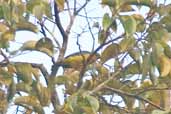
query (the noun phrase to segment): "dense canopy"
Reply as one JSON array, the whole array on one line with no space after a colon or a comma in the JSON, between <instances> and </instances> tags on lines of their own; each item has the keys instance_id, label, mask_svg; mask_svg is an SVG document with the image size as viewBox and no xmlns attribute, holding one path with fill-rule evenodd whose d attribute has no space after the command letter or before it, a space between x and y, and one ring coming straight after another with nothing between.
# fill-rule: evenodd
<instances>
[{"instance_id":1,"label":"dense canopy","mask_svg":"<svg viewBox=\"0 0 171 114\"><path fill-rule=\"evenodd\" d=\"M170 109L171 103L170 99L171 79L171 6L170 0L78 0L0 0L0 102L0 114L12 113L19 114L46 114L50 113L61 114L167 114L171 113ZM22 40L18 39L21 34ZM35 58L38 58L35 62Z\"/></svg>"}]
</instances>

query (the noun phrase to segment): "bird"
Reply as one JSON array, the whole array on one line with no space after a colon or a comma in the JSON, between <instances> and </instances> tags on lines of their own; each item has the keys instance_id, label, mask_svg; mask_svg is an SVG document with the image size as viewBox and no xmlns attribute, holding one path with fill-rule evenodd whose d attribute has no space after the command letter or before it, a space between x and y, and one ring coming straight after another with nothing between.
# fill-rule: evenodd
<instances>
[{"instance_id":1,"label":"bird","mask_svg":"<svg viewBox=\"0 0 171 114\"><path fill-rule=\"evenodd\" d=\"M80 51L69 55L64 58L63 62L63 66L66 68L72 68L77 70L81 69L84 65L85 63L85 65L89 65L93 63L99 58L100 58L100 55L97 53L92 53L88 51Z\"/></svg>"}]
</instances>

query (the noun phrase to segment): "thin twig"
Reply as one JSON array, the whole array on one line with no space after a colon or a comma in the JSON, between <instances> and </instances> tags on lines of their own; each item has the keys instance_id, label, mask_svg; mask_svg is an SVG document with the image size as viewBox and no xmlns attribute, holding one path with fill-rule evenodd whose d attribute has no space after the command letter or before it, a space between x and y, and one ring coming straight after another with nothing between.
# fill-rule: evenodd
<instances>
[{"instance_id":1,"label":"thin twig","mask_svg":"<svg viewBox=\"0 0 171 114\"><path fill-rule=\"evenodd\" d=\"M147 87L149 88L139 89L134 89L134 91L138 91L140 92L136 93L136 95L139 95L149 91L154 91L159 90L161 91L164 90L162 91L167 90L171 90L171 88L167 87L163 88L155 87ZM139 90L140 90L141 91L139 91Z\"/></svg>"},{"instance_id":2,"label":"thin twig","mask_svg":"<svg viewBox=\"0 0 171 114\"><path fill-rule=\"evenodd\" d=\"M76 3L77 5L76 1L77 0L74 0L74 14L76 14Z\"/></svg>"},{"instance_id":3,"label":"thin twig","mask_svg":"<svg viewBox=\"0 0 171 114\"><path fill-rule=\"evenodd\" d=\"M60 44L57 39L51 31L45 26L44 27L49 34L51 35L58 47L59 48L61 48Z\"/></svg>"},{"instance_id":4,"label":"thin twig","mask_svg":"<svg viewBox=\"0 0 171 114\"><path fill-rule=\"evenodd\" d=\"M139 100L143 101L150 104L151 105L156 108L164 111L165 109L157 105L151 101L140 96L133 94L122 91L121 90L109 87L106 86L104 89L107 89L114 92L115 93L119 95L130 97L132 97Z\"/></svg>"},{"instance_id":5,"label":"thin twig","mask_svg":"<svg viewBox=\"0 0 171 114\"><path fill-rule=\"evenodd\" d=\"M124 108L117 106L119 105L114 105L110 103L108 103L106 99L102 96L98 95L98 96L105 104L106 105L112 108L112 109L115 108L119 110L122 110L127 113L130 113L130 111Z\"/></svg>"},{"instance_id":6,"label":"thin twig","mask_svg":"<svg viewBox=\"0 0 171 114\"><path fill-rule=\"evenodd\" d=\"M47 85L48 85L48 83L49 73L48 73L46 68L45 68L43 64L39 64L31 63L32 67L38 68L40 70L44 77Z\"/></svg>"},{"instance_id":7,"label":"thin twig","mask_svg":"<svg viewBox=\"0 0 171 114\"><path fill-rule=\"evenodd\" d=\"M86 68L87 65L93 57L94 56L98 53L97 52L105 46L123 37L125 34L123 34L111 40L109 40L109 41L102 44L97 48L96 49L95 51L91 53L87 59L86 63L84 64L80 72L79 78L80 78L78 83L77 86L78 90L80 88L83 82L82 83L82 79L84 75Z\"/></svg>"},{"instance_id":8,"label":"thin twig","mask_svg":"<svg viewBox=\"0 0 171 114\"><path fill-rule=\"evenodd\" d=\"M4 59L1 63L0 61L0 66L6 66L9 62L9 60L5 53L1 50L3 49L0 49L0 56L1 54L4 58Z\"/></svg>"},{"instance_id":9,"label":"thin twig","mask_svg":"<svg viewBox=\"0 0 171 114\"><path fill-rule=\"evenodd\" d=\"M90 3L90 0L86 0L86 1L78 10L74 12L74 15L78 15L78 14L88 3L89 1Z\"/></svg>"},{"instance_id":10,"label":"thin twig","mask_svg":"<svg viewBox=\"0 0 171 114\"><path fill-rule=\"evenodd\" d=\"M40 31L46 39L47 36L46 33L44 29L44 21L40 22L37 23L41 26L41 31Z\"/></svg>"},{"instance_id":11,"label":"thin twig","mask_svg":"<svg viewBox=\"0 0 171 114\"><path fill-rule=\"evenodd\" d=\"M55 20L55 22L57 26L58 27L60 32L63 37L63 40L66 40L67 36L66 33L63 28L60 20L58 6L56 2L55 1L54 6Z\"/></svg>"},{"instance_id":12,"label":"thin twig","mask_svg":"<svg viewBox=\"0 0 171 114\"><path fill-rule=\"evenodd\" d=\"M94 51L95 43L95 39L94 35L92 31L92 29L90 25L90 23L87 16L88 16L87 13L86 9L84 7L85 16L86 14L86 19L88 26L88 28L92 37L93 41L92 51Z\"/></svg>"}]
</instances>

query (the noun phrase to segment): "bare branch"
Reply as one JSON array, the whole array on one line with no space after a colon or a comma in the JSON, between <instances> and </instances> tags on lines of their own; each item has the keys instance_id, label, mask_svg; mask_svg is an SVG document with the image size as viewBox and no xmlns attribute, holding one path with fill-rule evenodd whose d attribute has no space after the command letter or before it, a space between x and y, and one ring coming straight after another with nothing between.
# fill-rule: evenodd
<instances>
[{"instance_id":1,"label":"bare branch","mask_svg":"<svg viewBox=\"0 0 171 114\"><path fill-rule=\"evenodd\" d=\"M139 100L143 101L150 104L151 105L156 108L164 111L165 109L157 105L149 100L137 95L125 92L118 89L112 88L105 86L104 90L105 89L107 89L119 95L130 97L132 97Z\"/></svg>"},{"instance_id":2,"label":"bare branch","mask_svg":"<svg viewBox=\"0 0 171 114\"><path fill-rule=\"evenodd\" d=\"M149 88L139 89L134 89L134 91L139 91L140 90L140 92L139 92L135 95L139 95L149 91L153 91L160 90L162 91L167 90L171 90L171 88L169 87L162 88L156 87L147 87Z\"/></svg>"},{"instance_id":3,"label":"bare branch","mask_svg":"<svg viewBox=\"0 0 171 114\"><path fill-rule=\"evenodd\" d=\"M123 37L125 34L123 34L111 40L109 40L109 41L102 44L97 48L96 49L93 53L92 51L92 54L90 54L87 60L83 66L80 72L79 79L79 81L77 85L78 90L81 86L83 82L82 83L82 79L84 75L87 65L93 57L94 56L98 53L97 52L105 46L113 42L114 41L115 41ZM105 82L105 85L107 82L109 81ZM118 73L117 71L116 74Z\"/></svg>"},{"instance_id":4,"label":"bare branch","mask_svg":"<svg viewBox=\"0 0 171 114\"><path fill-rule=\"evenodd\" d=\"M78 10L74 12L74 15L78 15L79 12L87 5L90 0L86 0L86 1Z\"/></svg>"},{"instance_id":5,"label":"bare branch","mask_svg":"<svg viewBox=\"0 0 171 114\"><path fill-rule=\"evenodd\" d=\"M117 106L119 105L114 105L110 103L106 102L108 101L106 100L105 99L103 96L99 96L98 94L98 96L102 101L104 104L112 108L113 109L114 108L120 110L121 110L127 113L130 113L130 111L124 108Z\"/></svg>"},{"instance_id":6,"label":"bare branch","mask_svg":"<svg viewBox=\"0 0 171 114\"><path fill-rule=\"evenodd\" d=\"M60 44L57 39L49 29L44 25L44 27L49 34L51 35L58 47L59 48L61 48Z\"/></svg>"},{"instance_id":7,"label":"bare branch","mask_svg":"<svg viewBox=\"0 0 171 114\"><path fill-rule=\"evenodd\" d=\"M84 7L85 16L86 14L86 19L88 26L88 28L92 37L93 41L92 51L94 51L95 43L95 39L94 35L92 31L92 29L90 25L90 23L87 16L88 16L87 13L86 9Z\"/></svg>"},{"instance_id":8,"label":"bare branch","mask_svg":"<svg viewBox=\"0 0 171 114\"><path fill-rule=\"evenodd\" d=\"M60 19L59 14L58 6L56 2L54 2L54 8L55 18L55 22L57 26L58 27L60 32L63 37L63 41L65 41L67 38L68 37L62 26Z\"/></svg>"},{"instance_id":9,"label":"bare branch","mask_svg":"<svg viewBox=\"0 0 171 114\"><path fill-rule=\"evenodd\" d=\"M40 32L44 35L42 36L47 37L44 27L44 21L39 22L38 23L41 27L41 31Z\"/></svg>"},{"instance_id":10,"label":"bare branch","mask_svg":"<svg viewBox=\"0 0 171 114\"><path fill-rule=\"evenodd\" d=\"M48 73L46 68L45 68L43 64L39 64L31 63L32 66L39 69L43 75L45 79L47 86L48 84L49 73Z\"/></svg>"},{"instance_id":11,"label":"bare branch","mask_svg":"<svg viewBox=\"0 0 171 114\"><path fill-rule=\"evenodd\" d=\"M4 59L1 63L0 61L0 66L2 66L2 67L7 65L9 62L9 60L5 53L1 50L3 49L0 49L0 56L1 54L4 58Z\"/></svg>"}]
</instances>

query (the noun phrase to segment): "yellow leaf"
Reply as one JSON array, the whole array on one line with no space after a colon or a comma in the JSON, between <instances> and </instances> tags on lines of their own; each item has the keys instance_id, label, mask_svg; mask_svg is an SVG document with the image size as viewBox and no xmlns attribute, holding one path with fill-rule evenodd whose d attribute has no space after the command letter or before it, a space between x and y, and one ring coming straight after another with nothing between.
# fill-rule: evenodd
<instances>
[{"instance_id":1,"label":"yellow leaf","mask_svg":"<svg viewBox=\"0 0 171 114\"><path fill-rule=\"evenodd\" d=\"M39 101L38 100L35 96L19 96L21 97L17 97L14 102L16 103L14 104L23 104L24 105L25 104L29 106L33 106L34 107L40 105Z\"/></svg>"},{"instance_id":2,"label":"yellow leaf","mask_svg":"<svg viewBox=\"0 0 171 114\"><path fill-rule=\"evenodd\" d=\"M108 60L116 56L120 53L120 49L118 44L112 44L107 47L106 48L102 53L101 58L102 63L104 63Z\"/></svg>"},{"instance_id":3,"label":"yellow leaf","mask_svg":"<svg viewBox=\"0 0 171 114\"><path fill-rule=\"evenodd\" d=\"M64 7L65 0L56 0L56 2L60 11L61 11L65 8Z\"/></svg>"},{"instance_id":4,"label":"yellow leaf","mask_svg":"<svg viewBox=\"0 0 171 114\"><path fill-rule=\"evenodd\" d=\"M1 37L3 39L1 40L8 41L14 40L15 36L15 34L13 30L9 30L5 32L4 32Z\"/></svg>"},{"instance_id":5,"label":"yellow leaf","mask_svg":"<svg viewBox=\"0 0 171 114\"><path fill-rule=\"evenodd\" d=\"M18 91L22 91L28 93L32 90L32 86L31 88L30 84L27 84L23 82L19 82L21 83L17 83L16 86L16 90Z\"/></svg>"},{"instance_id":6,"label":"yellow leaf","mask_svg":"<svg viewBox=\"0 0 171 114\"><path fill-rule=\"evenodd\" d=\"M16 31L24 31L24 30L33 32L37 33L38 31L38 30L37 26L30 22L23 20L22 20L17 23L16 24L16 29L15 27Z\"/></svg>"},{"instance_id":7,"label":"yellow leaf","mask_svg":"<svg viewBox=\"0 0 171 114\"><path fill-rule=\"evenodd\" d=\"M123 12L125 12L134 11L134 10L131 5L125 4L123 4L121 8L120 6L120 11Z\"/></svg>"},{"instance_id":8,"label":"yellow leaf","mask_svg":"<svg viewBox=\"0 0 171 114\"><path fill-rule=\"evenodd\" d=\"M109 72L107 68L100 64L96 64L96 68L99 74L99 75L104 76L106 76L106 78L109 74Z\"/></svg>"},{"instance_id":9,"label":"yellow leaf","mask_svg":"<svg viewBox=\"0 0 171 114\"><path fill-rule=\"evenodd\" d=\"M32 74L33 74L37 81L39 81L40 74L39 69L35 68L32 69Z\"/></svg>"},{"instance_id":10,"label":"yellow leaf","mask_svg":"<svg viewBox=\"0 0 171 114\"><path fill-rule=\"evenodd\" d=\"M12 74L7 71L3 69L0 69L0 86L1 84L6 86L10 86L10 85L12 82Z\"/></svg>"},{"instance_id":11,"label":"yellow leaf","mask_svg":"<svg viewBox=\"0 0 171 114\"><path fill-rule=\"evenodd\" d=\"M134 14L132 15L135 20L140 21L144 21L144 17L142 15L138 14Z\"/></svg>"},{"instance_id":12,"label":"yellow leaf","mask_svg":"<svg viewBox=\"0 0 171 114\"><path fill-rule=\"evenodd\" d=\"M15 67L17 72L16 73L18 77L18 79L24 81L26 83L31 84L32 82L32 66L30 64L24 63L19 63L15 64Z\"/></svg>"},{"instance_id":13,"label":"yellow leaf","mask_svg":"<svg viewBox=\"0 0 171 114\"><path fill-rule=\"evenodd\" d=\"M11 74L16 72L16 71L15 67L11 64L10 64L6 67L8 68L8 72L11 73Z\"/></svg>"},{"instance_id":14,"label":"yellow leaf","mask_svg":"<svg viewBox=\"0 0 171 114\"><path fill-rule=\"evenodd\" d=\"M150 80L144 80L140 87L141 88L147 88L151 86L152 86L152 81Z\"/></svg>"},{"instance_id":15,"label":"yellow leaf","mask_svg":"<svg viewBox=\"0 0 171 114\"><path fill-rule=\"evenodd\" d=\"M45 12L44 13L44 8L42 4L37 4L39 5L35 5L33 9L33 13L36 17L37 19L41 20L43 15Z\"/></svg>"},{"instance_id":16,"label":"yellow leaf","mask_svg":"<svg viewBox=\"0 0 171 114\"><path fill-rule=\"evenodd\" d=\"M79 78L79 76L80 72L72 68L67 68L69 69L65 69L64 74L65 77L66 75L67 79L68 79L74 83L78 82Z\"/></svg>"},{"instance_id":17,"label":"yellow leaf","mask_svg":"<svg viewBox=\"0 0 171 114\"><path fill-rule=\"evenodd\" d=\"M8 102L6 98L6 94L5 91L1 90L0 91L0 112L3 114L5 114L7 110L8 106Z\"/></svg>"},{"instance_id":18,"label":"yellow leaf","mask_svg":"<svg viewBox=\"0 0 171 114\"><path fill-rule=\"evenodd\" d=\"M36 86L37 96L39 100L41 105L44 106L48 106L50 102L50 96L51 98L50 91L47 87L42 87L44 86L40 83L37 83Z\"/></svg>"},{"instance_id":19,"label":"yellow leaf","mask_svg":"<svg viewBox=\"0 0 171 114\"><path fill-rule=\"evenodd\" d=\"M44 114L44 112L42 106L40 104L39 100L34 96L30 96L32 95L28 96L21 96L16 98L14 102L16 105L20 105L26 107L26 108L30 108L30 107L40 114Z\"/></svg>"},{"instance_id":20,"label":"yellow leaf","mask_svg":"<svg viewBox=\"0 0 171 114\"><path fill-rule=\"evenodd\" d=\"M30 41L25 42L21 48L20 49L21 51L30 50L35 50L35 48L37 41L33 40L28 40Z\"/></svg>"},{"instance_id":21,"label":"yellow leaf","mask_svg":"<svg viewBox=\"0 0 171 114\"><path fill-rule=\"evenodd\" d=\"M163 55L162 54L159 58L160 64L159 62L160 68L160 76L163 77L167 76L169 73L171 68L171 64L170 60L167 56Z\"/></svg>"},{"instance_id":22,"label":"yellow leaf","mask_svg":"<svg viewBox=\"0 0 171 114\"><path fill-rule=\"evenodd\" d=\"M7 25L4 24L6 23L0 22L0 32L4 32L8 30L9 29Z\"/></svg>"}]
</instances>

